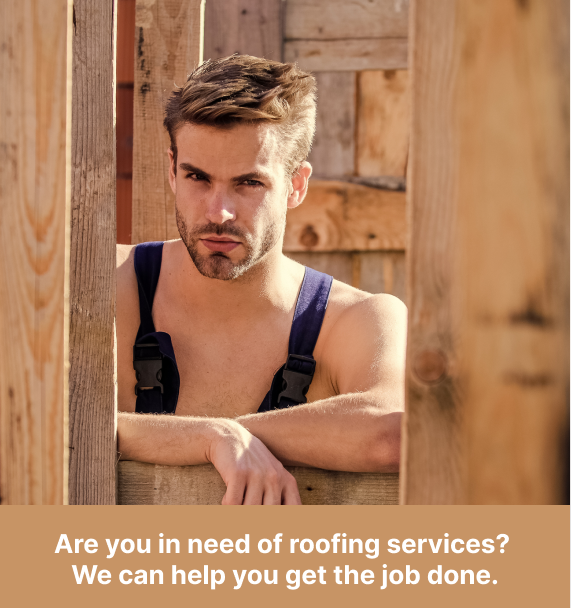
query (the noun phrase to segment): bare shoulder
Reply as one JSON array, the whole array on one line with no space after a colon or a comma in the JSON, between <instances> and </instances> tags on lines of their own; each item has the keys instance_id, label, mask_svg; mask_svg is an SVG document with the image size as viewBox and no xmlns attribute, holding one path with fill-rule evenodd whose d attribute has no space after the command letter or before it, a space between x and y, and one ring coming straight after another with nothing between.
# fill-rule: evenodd
<instances>
[{"instance_id":1,"label":"bare shoulder","mask_svg":"<svg viewBox=\"0 0 571 608\"><path fill-rule=\"evenodd\" d=\"M116 247L116 256L117 268L118 272L125 269L125 264L129 262L131 267L133 267L133 259L134 255L135 245L131 245L117 244Z\"/></svg>"},{"instance_id":2,"label":"bare shoulder","mask_svg":"<svg viewBox=\"0 0 571 608\"><path fill-rule=\"evenodd\" d=\"M338 394L368 390L374 386L393 387L397 391L403 382L405 361L406 341L407 311L405 304L397 298L389 294L370 294L336 281L333 285L323 330L326 330L320 347L319 357L331 380L332 385Z\"/></svg>"},{"instance_id":3,"label":"bare shoulder","mask_svg":"<svg viewBox=\"0 0 571 608\"><path fill-rule=\"evenodd\" d=\"M338 281L334 281L331 292L328 307L328 313L331 317L329 325L332 336L350 331L380 329L398 326L406 329L407 311L406 305L398 298L390 294L372 294L360 290Z\"/></svg>"}]
</instances>

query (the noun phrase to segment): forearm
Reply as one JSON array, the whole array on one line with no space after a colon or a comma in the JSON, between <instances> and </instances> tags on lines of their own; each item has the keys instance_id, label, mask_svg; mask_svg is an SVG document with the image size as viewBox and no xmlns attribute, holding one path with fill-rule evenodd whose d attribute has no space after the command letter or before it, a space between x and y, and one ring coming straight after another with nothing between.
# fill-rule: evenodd
<instances>
[{"instance_id":1,"label":"forearm","mask_svg":"<svg viewBox=\"0 0 571 608\"><path fill-rule=\"evenodd\" d=\"M210 450L213 443L227 432L232 422L224 419L216 419L118 412L118 449L121 459L168 465L183 465L210 463Z\"/></svg>"},{"instance_id":2,"label":"forearm","mask_svg":"<svg viewBox=\"0 0 571 608\"><path fill-rule=\"evenodd\" d=\"M401 412L398 407L385 404L381 407L378 397L370 393L354 393L334 397L312 403L260 414L252 414L235 419L262 441L283 464L309 466L333 470L361 472L387 472L398 471L400 451L400 438Z\"/></svg>"}]
</instances>

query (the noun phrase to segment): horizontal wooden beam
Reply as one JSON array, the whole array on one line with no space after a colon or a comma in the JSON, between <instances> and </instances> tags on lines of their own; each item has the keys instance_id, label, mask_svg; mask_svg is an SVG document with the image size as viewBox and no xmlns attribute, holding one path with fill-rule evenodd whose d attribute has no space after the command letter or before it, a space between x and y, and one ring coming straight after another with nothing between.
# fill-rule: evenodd
<instances>
[{"instance_id":1,"label":"horizontal wooden beam","mask_svg":"<svg viewBox=\"0 0 571 608\"><path fill-rule=\"evenodd\" d=\"M347 182L319 180L311 180L308 195L302 205L288 212L284 246L284 252L319 251L361 251L404 250L406 233L405 212L405 193L400 191L389 191Z\"/></svg>"},{"instance_id":2,"label":"horizontal wooden beam","mask_svg":"<svg viewBox=\"0 0 571 608\"><path fill-rule=\"evenodd\" d=\"M220 504L226 490L226 486L213 465L201 465L178 467L173 467L129 461L120 461L118 467L118 505L216 505ZM353 473L329 471L299 467L286 467L296 479L303 505L381 505L398 504L398 474Z\"/></svg>"},{"instance_id":3,"label":"horizontal wooden beam","mask_svg":"<svg viewBox=\"0 0 571 608\"><path fill-rule=\"evenodd\" d=\"M286 40L284 46L284 56L286 62L296 62L302 70L313 71L377 70L406 69L407 65L408 41L406 37L400 38L377 38L326 40L305 39L301 40Z\"/></svg>"},{"instance_id":4,"label":"horizontal wooden beam","mask_svg":"<svg viewBox=\"0 0 571 608\"><path fill-rule=\"evenodd\" d=\"M286 4L285 39L330 39L367 38L385 37L389 38L408 37L408 0L360 0L349 2L345 0L288 0Z\"/></svg>"}]
</instances>

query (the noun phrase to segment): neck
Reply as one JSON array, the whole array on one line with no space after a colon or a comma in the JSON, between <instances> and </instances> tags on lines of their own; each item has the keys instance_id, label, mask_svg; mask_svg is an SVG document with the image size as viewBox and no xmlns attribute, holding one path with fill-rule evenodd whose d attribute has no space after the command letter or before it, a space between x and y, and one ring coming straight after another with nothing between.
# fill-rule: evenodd
<instances>
[{"instance_id":1,"label":"neck","mask_svg":"<svg viewBox=\"0 0 571 608\"><path fill-rule=\"evenodd\" d=\"M247 318L268 312L273 309L290 310L295 303L303 272L301 268L283 255L281 242L277 243L255 266L236 279L226 281L217 279L208 278L199 273L189 255L183 242L180 240L175 243L174 251L176 260L176 273L182 280L176 285L185 301L192 301L194 307L202 308L206 313L227 315L239 310L241 318Z\"/></svg>"}]
</instances>

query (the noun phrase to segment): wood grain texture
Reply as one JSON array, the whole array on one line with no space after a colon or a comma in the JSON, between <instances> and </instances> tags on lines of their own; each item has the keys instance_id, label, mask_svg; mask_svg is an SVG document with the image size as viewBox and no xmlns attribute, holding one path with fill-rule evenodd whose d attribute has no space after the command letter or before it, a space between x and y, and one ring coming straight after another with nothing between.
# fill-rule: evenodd
<instances>
[{"instance_id":1,"label":"wood grain texture","mask_svg":"<svg viewBox=\"0 0 571 608\"><path fill-rule=\"evenodd\" d=\"M172 467L129 461L121 461L118 465L118 504L127 505L219 505L227 488L213 465L200 465L181 467ZM287 467L297 481L303 505L386 505L398 503L398 474L348 473L298 467Z\"/></svg>"},{"instance_id":2,"label":"wood grain texture","mask_svg":"<svg viewBox=\"0 0 571 608\"><path fill-rule=\"evenodd\" d=\"M564 471L568 463L569 309L568 225L569 159L569 6L556 0L539 3L524 2L500 3L488 0L475 4L449 0L438 3L418 0L413 7L412 77L413 85L412 169L410 208L411 247L408 255L410 310L404 457L403 501L407 503L550 504L563 501Z\"/></svg>"},{"instance_id":3,"label":"wood grain texture","mask_svg":"<svg viewBox=\"0 0 571 608\"><path fill-rule=\"evenodd\" d=\"M112 0L94 3L84 0L74 0L73 68L72 85L72 147L70 275L69 402L69 504L115 504L116 423L114 340L115 293L115 148L114 101L115 19Z\"/></svg>"},{"instance_id":4,"label":"wood grain texture","mask_svg":"<svg viewBox=\"0 0 571 608\"><path fill-rule=\"evenodd\" d=\"M405 246L405 193L396 191L387 191L351 183L334 181L311 180L307 196L303 204L296 208L288 211L284 243L284 252L319 251L348 251L403 250Z\"/></svg>"},{"instance_id":5,"label":"wood grain texture","mask_svg":"<svg viewBox=\"0 0 571 608\"><path fill-rule=\"evenodd\" d=\"M373 294L382 293L389 293L406 302L405 255L404 251L375 251L373 252L299 252L286 254L291 258L304 265L330 275L340 281Z\"/></svg>"},{"instance_id":6,"label":"wood grain texture","mask_svg":"<svg viewBox=\"0 0 571 608\"><path fill-rule=\"evenodd\" d=\"M364 38L362 39L332 40L286 40L284 44L284 61L289 62L296 62L302 70L311 71L382 70L407 69L408 38Z\"/></svg>"},{"instance_id":7,"label":"wood grain texture","mask_svg":"<svg viewBox=\"0 0 571 608\"><path fill-rule=\"evenodd\" d=\"M312 39L316 40L372 38L406 38L408 34L408 0L360 0L349 2L345 0L286 0L285 39Z\"/></svg>"},{"instance_id":8,"label":"wood grain texture","mask_svg":"<svg viewBox=\"0 0 571 608\"><path fill-rule=\"evenodd\" d=\"M0 503L5 504L64 504L67 499L67 383L66 379L68 308L66 281L69 250L69 234L66 228L69 217L69 79L68 49L71 26L71 11L66 0L5 0L0 5L0 199L0 328L3 346L0 358Z\"/></svg>"},{"instance_id":9,"label":"wood grain texture","mask_svg":"<svg viewBox=\"0 0 571 608\"><path fill-rule=\"evenodd\" d=\"M312 165L314 174L317 178L334 179L341 179L355 175L355 156L356 72L318 72L316 75L318 100L317 107L316 133L311 152L308 159Z\"/></svg>"},{"instance_id":10,"label":"wood grain texture","mask_svg":"<svg viewBox=\"0 0 571 608\"><path fill-rule=\"evenodd\" d=\"M204 33L204 59L213 59L227 56L235 53L251 55L277 61L282 61L283 16L283 0L208 0L206 3Z\"/></svg>"},{"instance_id":11,"label":"wood grain texture","mask_svg":"<svg viewBox=\"0 0 571 608\"><path fill-rule=\"evenodd\" d=\"M176 85L183 85L189 73L202 61L202 29L204 0L137 0L135 26L135 58L133 151L132 243L178 238L175 216L174 197L168 183L168 157L166 152L170 144L168 135L162 125L165 100Z\"/></svg>"},{"instance_id":12,"label":"wood grain texture","mask_svg":"<svg viewBox=\"0 0 571 608\"><path fill-rule=\"evenodd\" d=\"M364 177L373 177L381 175L405 177L408 154L410 108L409 99L409 70L378 70L358 72L356 159L356 175Z\"/></svg>"}]
</instances>

